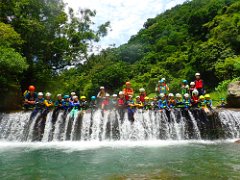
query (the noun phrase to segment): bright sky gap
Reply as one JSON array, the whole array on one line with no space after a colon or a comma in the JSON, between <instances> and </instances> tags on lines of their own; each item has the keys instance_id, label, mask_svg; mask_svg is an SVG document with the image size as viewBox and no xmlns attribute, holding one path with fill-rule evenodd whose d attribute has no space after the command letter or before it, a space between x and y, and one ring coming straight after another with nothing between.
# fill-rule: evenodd
<instances>
[{"instance_id":1,"label":"bright sky gap","mask_svg":"<svg viewBox=\"0 0 240 180\"><path fill-rule=\"evenodd\" d=\"M97 45L102 48L106 48L114 44L118 46L127 42L132 35L134 35L141 29L148 18L152 18L168 9L172 8L178 4L182 4L185 0L64 0L64 2L68 4L68 6L73 8L76 12L79 8L83 9L87 8L92 10L96 10L97 14L93 19L97 26L105 22L110 21L111 25L111 31L109 31L107 36L103 38Z\"/></svg>"}]
</instances>

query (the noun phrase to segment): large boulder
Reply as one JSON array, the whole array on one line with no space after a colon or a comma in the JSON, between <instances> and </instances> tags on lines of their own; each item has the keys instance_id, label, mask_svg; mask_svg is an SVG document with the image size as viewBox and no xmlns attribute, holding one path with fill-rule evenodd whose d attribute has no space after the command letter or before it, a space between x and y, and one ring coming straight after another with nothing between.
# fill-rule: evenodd
<instances>
[{"instance_id":1,"label":"large boulder","mask_svg":"<svg viewBox=\"0 0 240 180\"><path fill-rule=\"evenodd\" d=\"M227 100L228 107L236 108L240 108L240 81L235 81L237 82L233 82L228 85L228 89Z\"/></svg>"}]
</instances>

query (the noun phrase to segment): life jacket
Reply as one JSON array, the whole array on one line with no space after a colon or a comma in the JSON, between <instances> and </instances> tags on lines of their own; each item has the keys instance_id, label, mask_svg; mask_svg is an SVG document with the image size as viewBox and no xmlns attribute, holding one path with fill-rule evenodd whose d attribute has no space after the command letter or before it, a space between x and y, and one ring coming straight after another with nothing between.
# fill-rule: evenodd
<instances>
[{"instance_id":1,"label":"life jacket","mask_svg":"<svg viewBox=\"0 0 240 180\"><path fill-rule=\"evenodd\" d=\"M133 95L134 92L132 88L124 88L123 92L125 96L126 101L130 100L129 99L129 96L127 95Z\"/></svg>"},{"instance_id":2,"label":"life jacket","mask_svg":"<svg viewBox=\"0 0 240 180\"><path fill-rule=\"evenodd\" d=\"M145 99L144 98L146 97L146 93L138 95L140 96L140 100L141 102L145 102Z\"/></svg>"},{"instance_id":3,"label":"life jacket","mask_svg":"<svg viewBox=\"0 0 240 180\"><path fill-rule=\"evenodd\" d=\"M167 94L167 90L166 86L159 86L159 93L162 93Z\"/></svg>"},{"instance_id":4,"label":"life jacket","mask_svg":"<svg viewBox=\"0 0 240 180\"><path fill-rule=\"evenodd\" d=\"M176 107L180 108L184 107L184 104L182 100L180 100L176 99Z\"/></svg>"},{"instance_id":5,"label":"life jacket","mask_svg":"<svg viewBox=\"0 0 240 180\"><path fill-rule=\"evenodd\" d=\"M32 95L30 92L27 92L25 95L25 99L27 99L29 101L35 101L37 98L37 94L35 91Z\"/></svg>"},{"instance_id":6,"label":"life jacket","mask_svg":"<svg viewBox=\"0 0 240 180\"><path fill-rule=\"evenodd\" d=\"M192 104L197 104L199 99L199 97L197 96L192 96Z\"/></svg>"},{"instance_id":7,"label":"life jacket","mask_svg":"<svg viewBox=\"0 0 240 180\"><path fill-rule=\"evenodd\" d=\"M151 108L154 110L160 109L158 107L158 102L155 101L151 103Z\"/></svg>"},{"instance_id":8,"label":"life jacket","mask_svg":"<svg viewBox=\"0 0 240 180\"><path fill-rule=\"evenodd\" d=\"M60 107L63 103L63 101L61 100L57 100L54 104L55 107Z\"/></svg>"},{"instance_id":9,"label":"life jacket","mask_svg":"<svg viewBox=\"0 0 240 180\"><path fill-rule=\"evenodd\" d=\"M121 98L119 98L118 101L118 106L124 106L125 104L125 100Z\"/></svg>"},{"instance_id":10,"label":"life jacket","mask_svg":"<svg viewBox=\"0 0 240 180\"><path fill-rule=\"evenodd\" d=\"M71 105L73 108L74 109L78 109L79 111L80 107L80 102L79 101L75 102L73 101L71 104Z\"/></svg>"},{"instance_id":11,"label":"life jacket","mask_svg":"<svg viewBox=\"0 0 240 180\"><path fill-rule=\"evenodd\" d=\"M109 99L104 99L102 103L103 106L104 104L104 109L106 110L110 109L110 103Z\"/></svg>"},{"instance_id":12,"label":"life jacket","mask_svg":"<svg viewBox=\"0 0 240 180\"><path fill-rule=\"evenodd\" d=\"M199 107L204 108L206 107L205 101L200 101L199 103Z\"/></svg>"},{"instance_id":13,"label":"life jacket","mask_svg":"<svg viewBox=\"0 0 240 180\"><path fill-rule=\"evenodd\" d=\"M181 87L182 91L182 94L188 93L189 91L189 86L187 85L185 85Z\"/></svg>"},{"instance_id":14,"label":"life jacket","mask_svg":"<svg viewBox=\"0 0 240 180\"><path fill-rule=\"evenodd\" d=\"M147 110L151 109L151 103L149 102L145 102L144 105L144 109Z\"/></svg>"},{"instance_id":15,"label":"life jacket","mask_svg":"<svg viewBox=\"0 0 240 180\"><path fill-rule=\"evenodd\" d=\"M53 106L53 102L50 98L50 100L45 99L44 101L44 105L48 108Z\"/></svg>"},{"instance_id":16,"label":"life jacket","mask_svg":"<svg viewBox=\"0 0 240 180\"><path fill-rule=\"evenodd\" d=\"M37 109L41 109L44 108L44 98L39 99L38 97L35 101L35 105Z\"/></svg>"},{"instance_id":17,"label":"life jacket","mask_svg":"<svg viewBox=\"0 0 240 180\"><path fill-rule=\"evenodd\" d=\"M114 99L112 101L111 99L111 104L114 108L115 106L116 108L118 101Z\"/></svg>"},{"instance_id":18,"label":"life jacket","mask_svg":"<svg viewBox=\"0 0 240 180\"><path fill-rule=\"evenodd\" d=\"M127 104L129 108L134 108L134 107L130 105L134 105L134 101L133 100L129 100L128 99Z\"/></svg>"},{"instance_id":19,"label":"life jacket","mask_svg":"<svg viewBox=\"0 0 240 180\"><path fill-rule=\"evenodd\" d=\"M203 87L203 80L201 79L197 80L195 80L195 85L196 89L202 89Z\"/></svg>"},{"instance_id":20,"label":"life jacket","mask_svg":"<svg viewBox=\"0 0 240 180\"><path fill-rule=\"evenodd\" d=\"M183 102L185 106L185 108L189 108L191 103L191 100L189 99L185 100L187 99L184 99Z\"/></svg>"},{"instance_id":21,"label":"life jacket","mask_svg":"<svg viewBox=\"0 0 240 180\"><path fill-rule=\"evenodd\" d=\"M91 100L93 101L90 101L90 106L89 107L93 109L98 107L97 106L97 105L95 100Z\"/></svg>"},{"instance_id":22,"label":"life jacket","mask_svg":"<svg viewBox=\"0 0 240 180\"><path fill-rule=\"evenodd\" d=\"M167 105L167 100L159 100L158 105L159 108L162 109L169 107Z\"/></svg>"},{"instance_id":23,"label":"life jacket","mask_svg":"<svg viewBox=\"0 0 240 180\"><path fill-rule=\"evenodd\" d=\"M171 107L175 106L176 102L174 99L169 99L168 104L169 107Z\"/></svg>"},{"instance_id":24,"label":"life jacket","mask_svg":"<svg viewBox=\"0 0 240 180\"><path fill-rule=\"evenodd\" d=\"M72 103L68 101L63 101L63 105L62 103L64 109L66 110L72 107L71 106Z\"/></svg>"},{"instance_id":25,"label":"life jacket","mask_svg":"<svg viewBox=\"0 0 240 180\"><path fill-rule=\"evenodd\" d=\"M142 108L143 107L143 103L140 101L136 101L135 106L138 108Z\"/></svg>"},{"instance_id":26,"label":"life jacket","mask_svg":"<svg viewBox=\"0 0 240 180\"><path fill-rule=\"evenodd\" d=\"M204 102L207 107L211 107L212 105L212 100L211 99L209 100L205 100Z\"/></svg>"},{"instance_id":27,"label":"life jacket","mask_svg":"<svg viewBox=\"0 0 240 180\"><path fill-rule=\"evenodd\" d=\"M88 102L86 101L82 101L81 103L81 107L84 111L85 110L88 108Z\"/></svg>"}]
</instances>

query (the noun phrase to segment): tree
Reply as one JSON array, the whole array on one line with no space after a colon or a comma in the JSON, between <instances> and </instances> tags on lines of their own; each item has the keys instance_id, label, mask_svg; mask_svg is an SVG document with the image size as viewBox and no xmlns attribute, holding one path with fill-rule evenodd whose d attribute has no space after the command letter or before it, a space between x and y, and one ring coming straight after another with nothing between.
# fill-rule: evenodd
<instances>
[{"instance_id":1,"label":"tree","mask_svg":"<svg viewBox=\"0 0 240 180\"><path fill-rule=\"evenodd\" d=\"M43 1L37 0L8 0L5 2L0 4L1 7L0 20L7 24L10 24L21 37L23 41L22 45L19 47L19 51L26 59L30 67L24 72L24 76L21 84L23 89L31 83L39 82L39 86L43 86L51 82L56 69L58 70L74 63L79 62L86 58L88 49L93 41L98 41L101 37L106 35L109 22L99 26L97 30L90 29L93 23L91 19L96 15L96 12L88 9L82 10L84 9L79 10L79 16L70 8L68 14L65 13L65 5L62 0L47 0ZM39 74L39 72L44 72L47 74Z\"/></svg>"},{"instance_id":2,"label":"tree","mask_svg":"<svg viewBox=\"0 0 240 180\"><path fill-rule=\"evenodd\" d=\"M0 85L3 89L13 84L16 85L16 81L20 80L19 76L28 68L28 65L25 58L21 56L21 54L11 47L15 47L17 48L21 45L23 41L21 40L20 36L11 26L4 23L0 22L0 40L1 44L0 49Z\"/></svg>"}]
</instances>

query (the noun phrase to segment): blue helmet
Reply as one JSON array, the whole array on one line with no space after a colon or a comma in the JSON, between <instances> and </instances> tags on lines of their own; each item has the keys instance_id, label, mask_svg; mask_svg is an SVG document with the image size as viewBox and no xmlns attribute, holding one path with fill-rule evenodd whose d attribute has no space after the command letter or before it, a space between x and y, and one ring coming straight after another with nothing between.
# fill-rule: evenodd
<instances>
[{"instance_id":1,"label":"blue helmet","mask_svg":"<svg viewBox=\"0 0 240 180\"><path fill-rule=\"evenodd\" d=\"M182 80L182 83L187 84L189 82L186 80Z\"/></svg>"},{"instance_id":2,"label":"blue helmet","mask_svg":"<svg viewBox=\"0 0 240 180\"><path fill-rule=\"evenodd\" d=\"M92 100L96 100L96 96L92 96L91 99Z\"/></svg>"},{"instance_id":3,"label":"blue helmet","mask_svg":"<svg viewBox=\"0 0 240 180\"><path fill-rule=\"evenodd\" d=\"M70 97L69 95L64 95L64 97L62 98L66 99Z\"/></svg>"}]
</instances>

